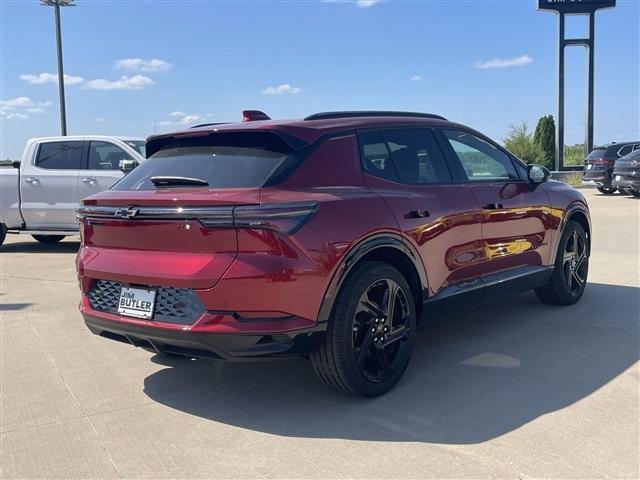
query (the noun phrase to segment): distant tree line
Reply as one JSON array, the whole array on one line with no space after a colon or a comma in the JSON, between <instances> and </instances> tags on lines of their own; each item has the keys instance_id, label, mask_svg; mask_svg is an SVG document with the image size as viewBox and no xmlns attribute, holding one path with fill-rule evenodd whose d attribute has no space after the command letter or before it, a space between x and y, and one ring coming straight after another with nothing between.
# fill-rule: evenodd
<instances>
[{"instance_id":1,"label":"distant tree line","mask_svg":"<svg viewBox=\"0 0 640 480\"><path fill-rule=\"evenodd\" d=\"M505 147L519 158L527 163L534 163L543 165L552 170L555 168L556 143L555 138L555 121L553 115L546 115L539 119L534 132L530 132L527 122L523 121L517 124L511 126L509 134L504 140ZM584 144L577 144L572 146L564 145L564 165L569 166L582 165L584 160Z\"/></svg>"}]
</instances>

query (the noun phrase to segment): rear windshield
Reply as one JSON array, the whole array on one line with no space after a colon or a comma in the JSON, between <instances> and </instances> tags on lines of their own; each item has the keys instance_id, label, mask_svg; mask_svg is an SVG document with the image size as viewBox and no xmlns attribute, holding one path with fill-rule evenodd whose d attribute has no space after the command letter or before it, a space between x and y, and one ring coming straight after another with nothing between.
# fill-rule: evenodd
<instances>
[{"instance_id":1,"label":"rear windshield","mask_svg":"<svg viewBox=\"0 0 640 480\"><path fill-rule=\"evenodd\" d=\"M600 159L604 157L606 153L606 149L602 148L598 148L591 151L591 152L587 157L587 159Z\"/></svg>"},{"instance_id":2,"label":"rear windshield","mask_svg":"<svg viewBox=\"0 0 640 480\"><path fill-rule=\"evenodd\" d=\"M144 162L112 187L113 190L149 190L168 187L156 187L151 181L151 177L185 177L207 181L208 186L203 188L238 188L261 187L273 176L285 168L292 161L293 153L290 147L279 137L271 132L250 132L216 133L203 137L171 139Z\"/></svg>"}]
</instances>

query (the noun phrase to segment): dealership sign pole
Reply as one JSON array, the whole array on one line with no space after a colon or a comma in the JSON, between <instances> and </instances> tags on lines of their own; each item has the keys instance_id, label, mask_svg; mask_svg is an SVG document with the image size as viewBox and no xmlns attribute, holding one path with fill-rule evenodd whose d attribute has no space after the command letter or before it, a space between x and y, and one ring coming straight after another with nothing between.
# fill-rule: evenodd
<instances>
[{"instance_id":1,"label":"dealership sign pole","mask_svg":"<svg viewBox=\"0 0 640 480\"><path fill-rule=\"evenodd\" d=\"M565 46L582 46L588 49L588 85L585 140L585 156L593 149L594 82L594 55L595 33L595 12L600 9L615 7L616 0L538 0L538 10L551 11L559 15L559 52L558 75L558 106L556 130L556 170L564 170L564 99L565 87L564 83L565 61ZM589 15L589 38L565 39L565 15Z\"/></svg>"}]
</instances>

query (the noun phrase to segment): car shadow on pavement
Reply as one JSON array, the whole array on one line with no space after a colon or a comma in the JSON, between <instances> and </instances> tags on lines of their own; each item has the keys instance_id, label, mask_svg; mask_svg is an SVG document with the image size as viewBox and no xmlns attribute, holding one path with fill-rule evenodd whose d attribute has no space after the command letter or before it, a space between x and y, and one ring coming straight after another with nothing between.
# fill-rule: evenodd
<instances>
[{"instance_id":1,"label":"car shadow on pavement","mask_svg":"<svg viewBox=\"0 0 640 480\"><path fill-rule=\"evenodd\" d=\"M34 240L34 241L15 242L7 243L1 246L0 247L0 252L5 253L15 252L24 253L74 253L79 250L80 244L78 241L62 241L58 243L50 244L42 244Z\"/></svg>"},{"instance_id":2,"label":"car shadow on pavement","mask_svg":"<svg viewBox=\"0 0 640 480\"><path fill-rule=\"evenodd\" d=\"M234 363L153 357L155 362L168 366L144 379L144 391L153 400L178 410L217 422L251 430L290 437L333 438L381 441L414 441L453 444L466 444L482 442L510 432L545 414L559 410L581 400L623 373L638 360L640 288L590 283L580 303L570 307L553 307L539 303L532 292L488 305L469 314L448 319L420 330L417 336L413 358L404 377L393 391L377 399L354 398L326 390L316 379L309 361L303 359L255 363Z\"/></svg>"}]
</instances>

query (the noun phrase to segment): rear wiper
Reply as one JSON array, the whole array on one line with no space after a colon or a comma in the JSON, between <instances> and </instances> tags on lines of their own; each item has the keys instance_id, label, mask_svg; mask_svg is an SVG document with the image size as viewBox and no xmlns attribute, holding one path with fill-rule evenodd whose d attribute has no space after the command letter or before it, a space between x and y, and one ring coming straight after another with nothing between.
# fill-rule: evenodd
<instances>
[{"instance_id":1,"label":"rear wiper","mask_svg":"<svg viewBox=\"0 0 640 480\"><path fill-rule=\"evenodd\" d=\"M196 178L176 176L154 176L149 179L154 185L159 187L166 186L195 185L193 186L207 186L209 185L207 181L202 179Z\"/></svg>"}]
</instances>

